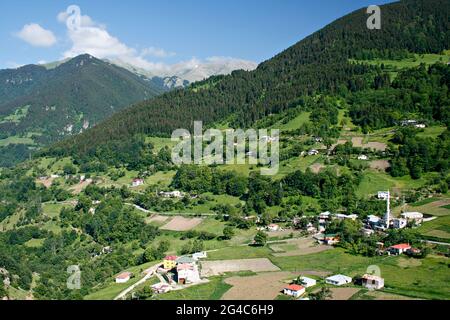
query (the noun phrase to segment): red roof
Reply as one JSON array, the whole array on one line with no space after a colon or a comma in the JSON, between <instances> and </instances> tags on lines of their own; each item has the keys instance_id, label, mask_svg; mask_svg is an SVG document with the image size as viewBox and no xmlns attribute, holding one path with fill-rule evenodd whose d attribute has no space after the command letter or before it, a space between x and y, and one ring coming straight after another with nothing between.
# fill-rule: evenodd
<instances>
[{"instance_id":1,"label":"red roof","mask_svg":"<svg viewBox=\"0 0 450 320\"><path fill-rule=\"evenodd\" d=\"M285 289L293 291L299 291L304 289L304 287L300 285L294 284L292 284L286 287L285 288Z\"/></svg>"},{"instance_id":2,"label":"red roof","mask_svg":"<svg viewBox=\"0 0 450 320\"><path fill-rule=\"evenodd\" d=\"M173 261L177 260L177 256L167 256L163 259L166 260L172 260Z\"/></svg>"},{"instance_id":3,"label":"red roof","mask_svg":"<svg viewBox=\"0 0 450 320\"><path fill-rule=\"evenodd\" d=\"M406 243L402 244L398 244L393 246L391 246L391 248L398 249L408 249L412 247L408 244L404 244Z\"/></svg>"},{"instance_id":4,"label":"red roof","mask_svg":"<svg viewBox=\"0 0 450 320\"><path fill-rule=\"evenodd\" d=\"M124 272L120 274L115 278L118 279L126 279L130 277L131 275L131 273L129 272Z\"/></svg>"}]
</instances>

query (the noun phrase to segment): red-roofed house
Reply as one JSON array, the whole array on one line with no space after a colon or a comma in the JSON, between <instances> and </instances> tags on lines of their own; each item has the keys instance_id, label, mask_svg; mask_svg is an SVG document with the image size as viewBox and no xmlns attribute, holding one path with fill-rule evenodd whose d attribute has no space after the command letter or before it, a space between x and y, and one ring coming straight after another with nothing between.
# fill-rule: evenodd
<instances>
[{"instance_id":1,"label":"red-roofed house","mask_svg":"<svg viewBox=\"0 0 450 320\"><path fill-rule=\"evenodd\" d=\"M128 272L124 272L120 274L115 278L115 282L118 283L125 283L129 281L132 275L132 273Z\"/></svg>"},{"instance_id":2,"label":"red-roofed house","mask_svg":"<svg viewBox=\"0 0 450 320\"><path fill-rule=\"evenodd\" d=\"M391 254L399 255L405 252L410 249L411 249L411 246L409 244L403 243L404 244L399 244L389 247L388 250Z\"/></svg>"},{"instance_id":3,"label":"red-roofed house","mask_svg":"<svg viewBox=\"0 0 450 320\"><path fill-rule=\"evenodd\" d=\"M287 295L295 297L298 297L304 294L305 293L305 289L303 286L295 284L291 284L284 288L283 292L286 296Z\"/></svg>"},{"instance_id":4,"label":"red-roofed house","mask_svg":"<svg viewBox=\"0 0 450 320\"><path fill-rule=\"evenodd\" d=\"M178 257L173 255L171 256L166 256L163 261L163 265L164 269L169 270L170 270L176 267L177 262L176 261Z\"/></svg>"}]
</instances>

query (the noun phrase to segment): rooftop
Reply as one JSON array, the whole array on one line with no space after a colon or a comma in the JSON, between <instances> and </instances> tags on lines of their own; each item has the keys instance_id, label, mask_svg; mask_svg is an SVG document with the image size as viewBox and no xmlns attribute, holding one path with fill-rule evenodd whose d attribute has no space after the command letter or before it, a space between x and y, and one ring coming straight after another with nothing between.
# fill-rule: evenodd
<instances>
[{"instance_id":1,"label":"rooftop","mask_svg":"<svg viewBox=\"0 0 450 320\"><path fill-rule=\"evenodd\" d=\"M379 281L384 279L375 275L365 274L364 274L362 278L365 279L370 280L374 280Z\"/></svg>"},{"instance_id":2,"label":"rooftop","mask_svg":"<svg viewBox=\"0 0 450 320\"><path fill-rule=\"evenodd\" d=\"M126 279L130 277L131 275L131 273L129 272L124 272L120 274L115 278L118 279Z\"/></svg>"},{"instance_id":3,"label":"rooftop","mask_svg":"<svg viewBox=\"0 0 450 320\"><path fill-rule=\"evenodd\" d=\"M404 243L403 244L399 244L391 246L391 248L398 249L408 249L412 247L408 244Z\"/></svg>"},{"instance_id":4,"label":"rooftop","mask_svg":"<svg viewBox=\"0 0 450 320\"><path fill-rule=\"evenodd\" d=\"M176 261L177 260L177 256L171 255L172 256L167 256L163 259L165 260Z\"/></svg>"},{"instance_id":5,"label":"rooftop","mask_svg":"<svg viewBox=\"0 0 450 320\"><path fill-rule=\"evenodd\" d=\"M285 289L293 291L299 291L304 289L304 287L300 285L294 284L290 284L292 285L287 285L289 286L285 287Z\"/></svg>"}]
</instances>

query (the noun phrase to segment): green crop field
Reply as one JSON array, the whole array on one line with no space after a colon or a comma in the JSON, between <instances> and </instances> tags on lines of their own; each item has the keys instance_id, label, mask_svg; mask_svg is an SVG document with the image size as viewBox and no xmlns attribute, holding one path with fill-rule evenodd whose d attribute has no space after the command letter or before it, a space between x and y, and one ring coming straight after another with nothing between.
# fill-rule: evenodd
<instances>
[{"instance_id":1,"label":"green crop field","mask_svg":"<svg viewBox=\"0 0 450 320\"><path fill-rule=\"evenodd\" d=\"M157 296L157 300L217 300L221 298L225 292L233 286L227 284L223 282L223 277L210 277L208 283L192 286L183 290L173 291Z\"/></svg>"}]
</instances>

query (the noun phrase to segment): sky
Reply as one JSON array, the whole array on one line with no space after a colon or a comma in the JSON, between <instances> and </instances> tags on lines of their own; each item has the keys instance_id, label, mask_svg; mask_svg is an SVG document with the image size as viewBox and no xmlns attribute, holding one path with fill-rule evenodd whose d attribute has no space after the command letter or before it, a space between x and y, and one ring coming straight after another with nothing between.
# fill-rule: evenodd
<instances>
[{"instance_id":1,"label":"sky","mask_svg":"<svg viewBox=\"0 0 450 320\"><path fill-rule=\"evenodd\" d=\"M215 61L214 59L237 59L259 63L270 58L336 19L357 9L371 5L392 2L391 0L191 0L156 1L152 0L97 0L93 1L77 0L68 1L62 0L1 0L0 5L0 69L12 68L31 63L46 63L60 60L83 53L89 53L100 58L118 58L125 62L147 69L158 68L201 61ZM71 6L70 14L66 11ZM81 18L77 21L78 13Z\"/></svg>"}]
</instances>

